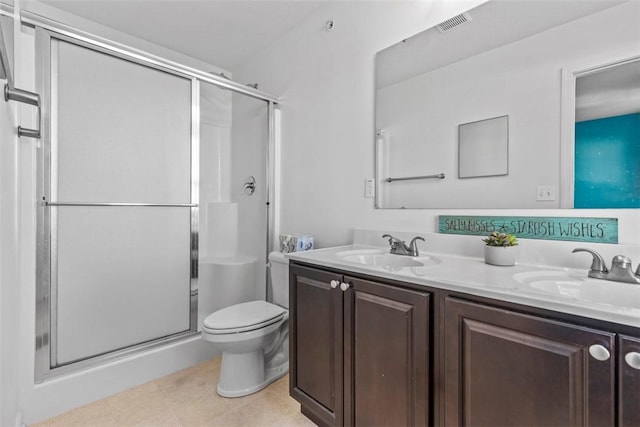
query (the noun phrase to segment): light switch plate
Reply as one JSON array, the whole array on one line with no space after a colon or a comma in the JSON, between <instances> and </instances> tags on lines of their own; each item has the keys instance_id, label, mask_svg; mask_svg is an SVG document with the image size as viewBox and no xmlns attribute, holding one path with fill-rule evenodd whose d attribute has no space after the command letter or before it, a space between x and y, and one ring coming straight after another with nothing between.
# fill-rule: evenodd
<instances>
[{"instance_id":1,"label":"light switch plate","mask_svg":"<svg viewBox=\"0 0 640 427\"><path fill-rule=\"evenodd\" d=\"M374 178L366 178L365 181L365 187L364 194L365 198L371 198L375 197L375 183Z\"/></svg>"}]
</instances>

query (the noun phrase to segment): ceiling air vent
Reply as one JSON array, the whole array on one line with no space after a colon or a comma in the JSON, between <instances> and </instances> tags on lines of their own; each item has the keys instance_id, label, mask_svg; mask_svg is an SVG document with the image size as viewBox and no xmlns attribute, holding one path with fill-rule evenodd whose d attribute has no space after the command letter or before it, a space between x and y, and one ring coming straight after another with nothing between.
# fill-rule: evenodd
<instances>
[{"instance_id":1,"label":"ceiling air vent","mask_svg":"<svg viewBox=\"0 0 640 427\"><path fill-rule=\"evenodd\" d=\"M445 32L450 30L471 20L471 16L467 13L463 13L453 17L437 25L437 29L441 32Z\"/></svg>"}]
</instances>

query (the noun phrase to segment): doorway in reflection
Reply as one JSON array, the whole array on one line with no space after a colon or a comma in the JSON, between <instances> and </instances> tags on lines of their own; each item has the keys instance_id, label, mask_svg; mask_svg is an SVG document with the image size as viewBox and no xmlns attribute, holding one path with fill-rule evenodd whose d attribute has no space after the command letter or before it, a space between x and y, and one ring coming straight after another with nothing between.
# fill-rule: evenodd
<instances>
[{"instance_id":1,"label":"doorway in reflection","mask_svg":"<svg viewBox=\"0 0 640 427\"><path fill-rule=\"evenodd\" d=\"M592 70L576 77L576 89L574 173L574 208L640 208L640 60L636 59Z\"/></svg>"},{"instance_id":2,"label":"doorway in reflection","mask_svg":"<svg viewBox=\"0 0 640 427\"><path fill-rule=\"evenodd\" d=\"M640 208L640 113L631 114L577 122L575 130L575 179L574 208Z\"/></svg>"}]
</instances>

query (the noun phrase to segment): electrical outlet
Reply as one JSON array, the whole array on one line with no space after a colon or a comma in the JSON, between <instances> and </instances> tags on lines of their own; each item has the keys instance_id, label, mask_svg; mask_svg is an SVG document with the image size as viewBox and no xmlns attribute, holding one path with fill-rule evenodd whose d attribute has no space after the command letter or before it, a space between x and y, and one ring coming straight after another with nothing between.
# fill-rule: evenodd
<instances>
[{"instance_id":1,"label":"electrical outlet","mask_svg":"<svg viewBox=\"0 0 640 427\"><path fill-rule=\"evenodd\" d=\"M538 185L536 192L536 201L555 201L555 187L547 185Z\"/></svg>"},{"instance_id":2,"label":"electrical outlet","mask_svg":"<svg viewBox=\"0 0 640 427\"><path fill-rule=\"evenodd\" d=\"M375 183L374 178L366 178L365 181L365 187L364 194L365 198L371 198L375 197Z\"/></svg>"}]
</instances>

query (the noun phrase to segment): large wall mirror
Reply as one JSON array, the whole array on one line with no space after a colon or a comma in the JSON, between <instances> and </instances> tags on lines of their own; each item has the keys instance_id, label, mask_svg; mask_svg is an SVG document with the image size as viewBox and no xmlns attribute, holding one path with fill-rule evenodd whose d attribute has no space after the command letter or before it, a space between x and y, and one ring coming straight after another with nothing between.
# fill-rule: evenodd
<instances>
[{"instance_id":1,"label":"large wall mirror","mask_svg":"<svg viewBox=\"0 0 640 427\"><path fill-rule=\"evenodd\" d=\"M640 2L615 0L492 0L379 52L376 56L376 208L508 208L531 209L568 208L640 208Z\"/></svg>"}]
</instances>

